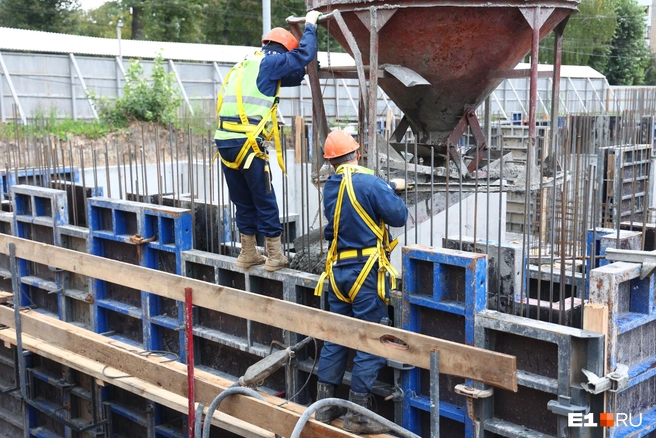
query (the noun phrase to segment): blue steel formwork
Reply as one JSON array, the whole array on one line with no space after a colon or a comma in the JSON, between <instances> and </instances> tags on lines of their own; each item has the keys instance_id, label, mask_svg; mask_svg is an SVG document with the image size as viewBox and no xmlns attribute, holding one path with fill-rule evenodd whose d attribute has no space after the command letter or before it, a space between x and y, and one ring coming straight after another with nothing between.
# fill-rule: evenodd
<instances>
[{"instance_id":1,"label":"blue steel formwork","mask_svg":"<svg viewBox=\"0 0 656 438\"><path fill-rule=\"evenodd\" d=\"M590 274L590 302L608 307L608 327L607 372L613 372L620 363L628 367L628 385L615 394L609 393L605 412L632 414L635 426L629 423L609 429L608 438L638 437L651 436L656 430L656 341L656 275L652 275L640 280L641 263L614 262L592 270ZM641 414L642 421L638 426L638 419Z\"/></svg>"},{"instance_id":2,"label":"blue steel formwork","mask_svg":"<svg viewBox=\"0 0 656 438\"><path fill-rule=\"evenodd\" d=\"M475 342L475 315L485 309L487 288L486 282L487 264L485 255L453 250L413 245L403 247L403 329L474 346ZM425 437L431 432L427 421L430 416L430 400L429 387L426 383L426 372L418 369L404 371L403 382L403 427ZM455 385L464 382L442 374L439 388L448 388L440 392L440 430L443 436L464 436L468 438L474 436L474 429L465 406L464 398L452 392ZM467 385L471 386L471 381L465 381Z\"/></svg>"},{"instance_id":3,"label":"blue steel formwork","mask_svg":"<svg viewBox=\"0 0 656 438\"><path fill-rule=\"evenodd\" d=\"M87 379L67 367L28 353L26 357L27 378L29 389L28 398L25 402L24 435L37 437L72 436L76 430L93 424L94 420L77 416L80 412L93 410L88 406L96 403L97 384L93 379ZM68 205L65 191L22 185L12 185L13 216L13 234L20 237L62 247L62 229L68 226ZM19 277L20 297L17 302L22 306L35 307L35 311L51 315L65 321L70 321L70 306L68 302L66 274L58 270L53 270L48 267L18 260L16 273Z\"/></svg>"},{"instance_id":4,"label":"blue steel formwork","mask_svg":"<svg viewBox=\"0 0 656 438\"><path fill-rule=\"evenodd\" d=\"M6 169L0 170L0 200L8 200L12 191L12 187L19 185L28 185L40 187L49 187L52 180L54 179L76 183L80 180L79 169L75 167L70 167L62 166L55 168L39 168L17 169L7 171Z\"/></svg>"},{"instance_id":5,"label":"blue steel formwork","mask_svg":"<svg viewBox=\"0 0 656 438\"><path fill-rule=\"evenodd\" d=\"M180 275L181 271L181 253L192 248L191 211L184 209L98 197L88 199L89 237L89 253L100 256ZM93 302L91 312L91 326L94 331L158 354L165 354L171 358L186 362L184 335L184 304L148 293L119 287L111 283L93 279L92 284ZM130 394L112 387L112 393L105 396L115 401L107 403L116 425L126 420L129 424L136 424L143 428L143 437L181 437L182 424L186 421L166 407L145 400L145 414L136 411L132 406L143 404ZM120 403L124 397L136 399L130 403Z\"/></svg>"}]
</instances>

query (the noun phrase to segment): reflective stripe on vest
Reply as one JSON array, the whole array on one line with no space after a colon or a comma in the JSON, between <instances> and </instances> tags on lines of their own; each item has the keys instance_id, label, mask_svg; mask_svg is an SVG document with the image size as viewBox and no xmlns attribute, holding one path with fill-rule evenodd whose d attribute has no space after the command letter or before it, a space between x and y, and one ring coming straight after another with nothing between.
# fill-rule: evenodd
<instances>
[{"instance_id":1,"label":"reflective stripe on vest","mask_svg":"<svg viewBox=\"0 0 656 438\"><path fill-rule=\"evenodd\" d=\"M335 173L343 175L338 193L338 197L335 209L333 223L333 239L327 255L325 272L321 274L314 294L321 297L325 280L329 280L333 291L340 300L348 303L352 303L363 284L376 262L378 262L377 291L380 298L388 305L390 300L386 297L385 278L385 273L389 271L391 278L391 288L395 289L398 272L390 263L388 256L398 243L396 239L390 242L387 229L381 218L379 225L375 222L357 200L354 191L352 180L352 173L374 173L370 170L359 166L347 165L341 165ZM377 239L376 251L372 252L348 293L344 294L336 285L333 272L333 266L337 259L337 247L340 217L345 192L358 215L375 235Z\"/></svg>"},{"instance_id":2,"label":"reflective stripe on vest","mask_svg":"<svg viewBox=\"0 0 656 438\"><path fill-rule=\"evenodd\" d=\"M261 136L266 140L274 140L278 164L285 174L285 170L278 128L277 117L278 98L280 89L280 80L278 84L275 96L267 96L261 93L257 87L257 79L264 54L258 51L254 56L248 58L233 67L226 77L217 99L217 114L219 118L219 127L215 135L215 140L225 140L244 139L244 143L235 161L231 162L221 157L221 161L229 168L234 169L244 168L248 169L253 159L258 158L268 161L268 155L261 150L256 139ZM262 118L258 124L252 124L248 118ZM220 151L217 151L213 160L220 156ZM222 121L221 117L227 118L232 121ZM271 125L270 130L266 129L267 123ZM265 171L269 170L266 165Z\"/></svg>"}]
</instances>

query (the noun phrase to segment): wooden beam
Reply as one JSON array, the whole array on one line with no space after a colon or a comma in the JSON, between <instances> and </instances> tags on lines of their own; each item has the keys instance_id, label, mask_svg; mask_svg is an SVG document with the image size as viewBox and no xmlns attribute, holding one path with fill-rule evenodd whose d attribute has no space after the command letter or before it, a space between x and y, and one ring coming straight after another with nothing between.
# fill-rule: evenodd
<instances>
[{"instance_id":1,"label":"wooden beam","mask_svg":"<svg viewBox=\"0 0 656 438\"><path fill-rule=\"evenodd\" d=\"M186 397L187 391L186 365L178 362L171 362L165 357L156 357L139 354L139 350L132 346L72 325L33 311L21 312L21 323L23 332L48 344L98 362L182 397ZM284 436L290 436L305 407L261 392L266 401L240 395L234 395L225 399L221 405L221 412L268 431ZM203 370L195 369L196 401L208 407L214 398L234 383ZM346 437L357 438L357 436L336 427L310 420L305 427L302 436L306 438L315 437L339 438ZM14 329L14 310L0 305L0 323ZM112 385L125 379L104 379Z\"/></svg>"},{"instance_id":2,"label":"wooden beam","mask_svg":"<svg viewBox=\"0 0 656 438\"><path fill-rule=\"evenodd\" d=\"M151 293L179 301L184 301L184 288L191 287L194 291L193 304L202 307L335 343L425 369L430 369L430 350L437 349L440 354L440 372L478 381L507 390L517 391L516 357L382 325L363 321L294 303L151 269L6 235L0 235L0 253L9 254L8 244L15 243L17 257L83 275ZM390 338L399 342L389 342Z\"/></svg>"},{"instance_id":3,"label":"wooden beam","mask_svg":"<svg viewBox=\"0 0 656 438\"><path fill-rule=\"evenodd\" d=\"M187 414L187 399L142 380L132 377L120 379L111 379L106 375L116 375L122 372L112 368L105 369L105 364L98 362L64 349L57 347L28 335L22 334L22 344L24 349L93 377L98 380L104 385L105 382L150 400L184 414ZM216 411L212 419L212 424L223 429L247 438L272 438L274 434L257 427L219 411ZM16 332L12 329L5 329L0 331L0 340L7 344L16 345Z\"/></svg>"},{"instance_id":4,"label":"wooden beam","mask_svg":"<svg viewBox=\"0 0 656 438\"><path fill-rule=\"evenodd\" d=\"M1 292L0 290L0 304L3 304L13 299L13 294L9 292Z\"/></svg>"},{"instance_id":5,"label":"wooden beam","mask_svg":"<svg viewBox=\"0 0 656 438\"><path fill-rule=\"evenodd\" d=\"M607 351L609 327L609 310L607 306L600 304L588 302L584 304L583 313L583 329L604 334L605 338L603 361L603 375L607 375ZM607 400L606 397L606 392L603 395L603 406L606 407ZM606 429L604 428L603 433L603 437L606 438Z\"/></svg>"},{"instance_id":6,"label":"wooden beam","mask_svg":"<svg viewBox=\"0 0 656 438\"><path fill-rule=\"evenodd\" d=\"M299 116L294 116L293 121L294 144L295 150L295 163L299 164L302 163L303 155L303 143L305 136L305 126L303 117Z\"/></svg>"}]
</instances>

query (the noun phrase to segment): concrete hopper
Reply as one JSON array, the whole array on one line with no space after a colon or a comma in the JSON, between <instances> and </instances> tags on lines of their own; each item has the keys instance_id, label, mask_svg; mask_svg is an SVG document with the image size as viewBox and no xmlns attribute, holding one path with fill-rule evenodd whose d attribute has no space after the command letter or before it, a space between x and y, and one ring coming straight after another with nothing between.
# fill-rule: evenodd
<instances>
[{"instance_id":1,"label":"concrete hopper","mask_svg":"<svg viewBox=\"0 0 656 438\"><path fill-rule=\"evenodd\" d=\"M363 65L368 66L372 62L371 49L377 50L377 64L382 70L387 66L399 66L411 70L425 79L430 84L409 86L389 72L378 78L378 84L404 113L423 141L433 143L441 140L454 129L463 115L466 105L480 105L531 49L533 23L538 23L540 40L573 12L579 2L575 0L510 0L496 1L459 0L455 1L435 0L426 1L402 0L392 2L349 0L307 0L307 7L326 13L338 10L348 29L348 33L333 21L326 23L326 27L332 36L354 57L353 45L348 42L350 32L361 54ZM532 13L537 13L535 22ZM376 15L372 21L372 10Z\"/></svg>"}]
</instances>

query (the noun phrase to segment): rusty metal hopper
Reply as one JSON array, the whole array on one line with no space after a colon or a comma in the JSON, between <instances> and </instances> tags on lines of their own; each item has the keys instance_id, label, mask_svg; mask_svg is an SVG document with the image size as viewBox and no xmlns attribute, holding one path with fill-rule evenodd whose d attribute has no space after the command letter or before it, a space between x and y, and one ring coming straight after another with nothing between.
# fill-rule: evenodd
<instances>
[{"instance_id":1,"label":"rusty metal hopper","mask_svg":"<svg viewBox=\"0 0 656 438\"><path fill-rule=\"evenodd\" d=\"M394 77L383 76L378 79L380 86L404 113L426 141L437 141L450 133L463 115L465 105L479 105L500 83L531 49L532 28L528 20L538 24L542 39L577 8L578 0L531 0L479 1L469 0L433 1L400 0L393 2L346 0L307 0L307 9L316 9L324 13L339 10L362 55L362 61L365 66L370 64L370 18L372 9L376 9L378 36L378 65L391 64L409 68L427 80L431 84L408 87ZM325 23L329 32L353 56L345 34L335 22Z\"/></svg>"}]
</instances>

